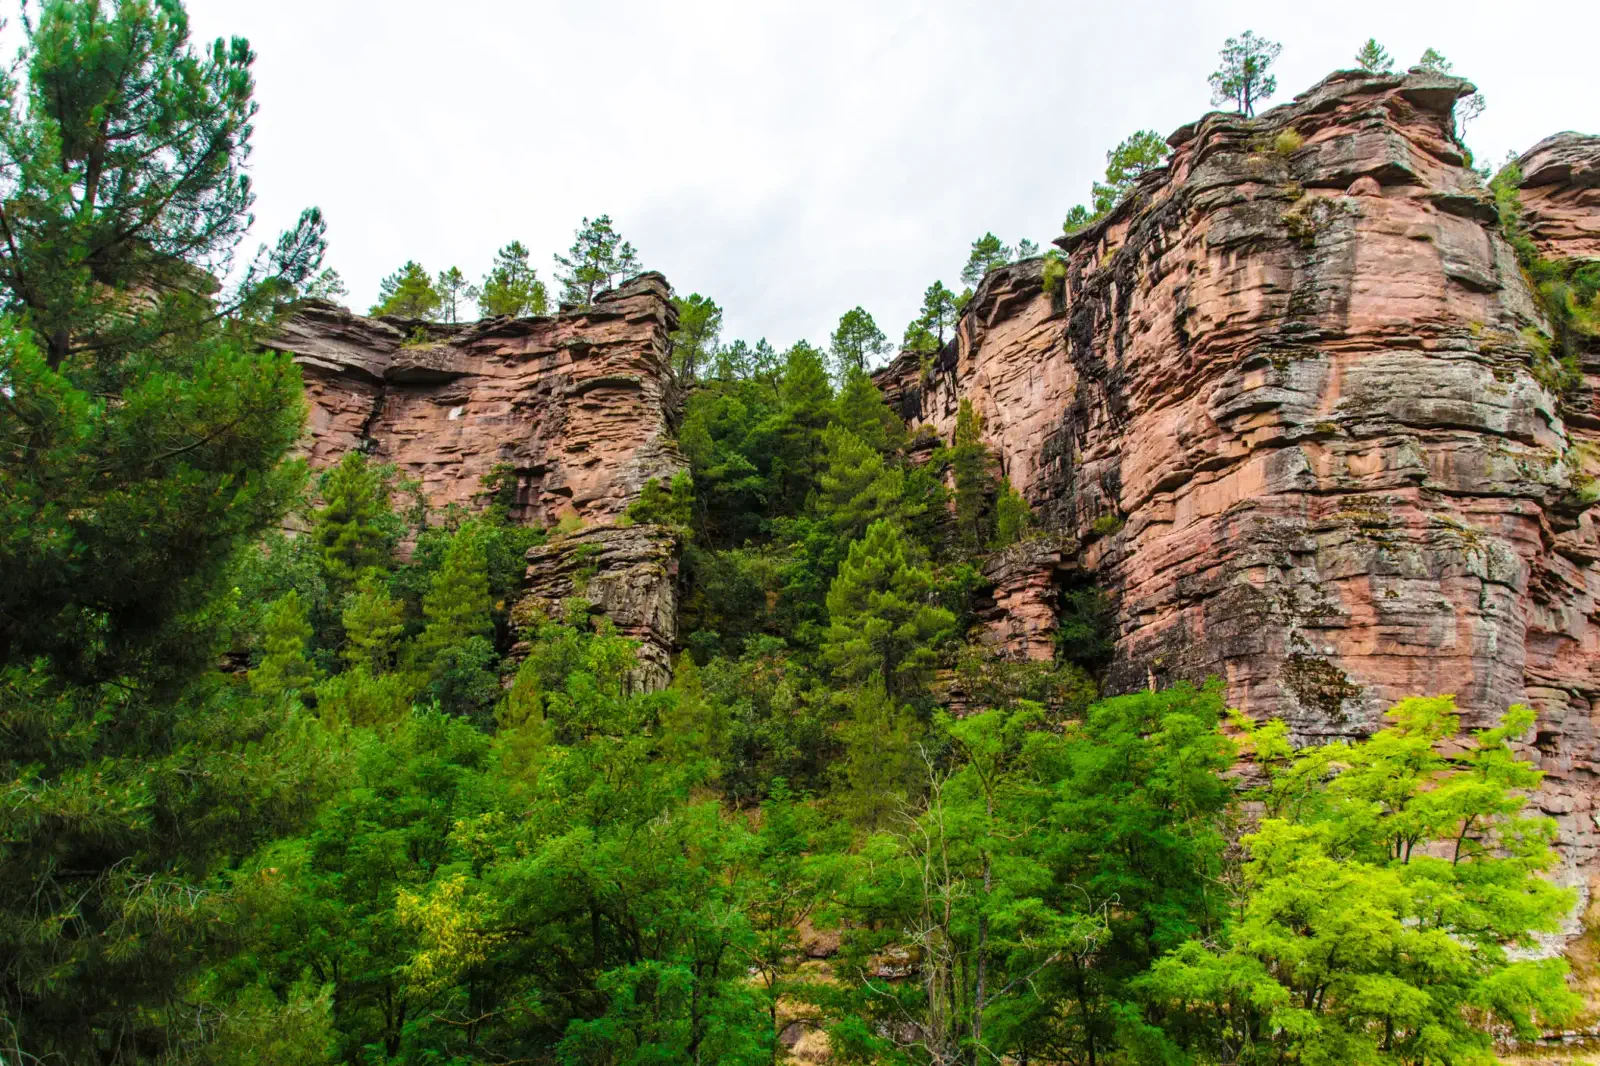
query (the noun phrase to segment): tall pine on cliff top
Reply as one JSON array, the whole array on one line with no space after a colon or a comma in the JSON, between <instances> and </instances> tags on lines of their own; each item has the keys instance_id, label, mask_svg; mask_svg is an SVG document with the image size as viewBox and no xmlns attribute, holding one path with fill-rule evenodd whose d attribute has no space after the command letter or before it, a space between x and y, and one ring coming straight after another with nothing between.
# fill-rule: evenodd
<instances>
[{"instance_id":1,"label":"tall pine on cliff top","mask_svg":"<svg viewBox=\"0 0 1600 1066\"><path fill-rule=\"evenodd\" d=\"M1276 77L1268 72L1281 51L1282 45L1247 31L1236 38L1228 38L1220 52L1221 65L1208 79L1212 89L1212 105L1233 105L1241 116L1253 116L1257 104L1276 92Z\"/></svg>"},{"instance_id":2,"label":"tall pine on cliff top","mask_svg":"<svg viewBox=\"0 0 1600 1066\"><path fill-rule=\"evenodd\" d=\"M300 375L287 359L254 349L249 339L279 298L294 294L321 264L321 219L312 212L244 272L244 284L223 292L207 272L228 265L250 221L251 191L243 173L254 106L250 48L242 39L193 50L178 2L49 0L24 25L27 89L0 82L0 169L6 176L0 247L0 298L14 316L0 331L0 737L0 777L7 795L0 818L0 1022L9 1061L120 1061L164 1047L177 987L216 932L201 884L210 869L291 823L315 790L301 786L317 760L293 749L292 709L259 707L214 672L219 641L237 607L222 577L236 550L277 522L302 483L302 469L280 463L301 429Z\"/></svg>"},{"instance_id":3,"label":"tall pine on cliff top","mask_svg":"<svg viewBox=\"0 0 1600 1066\"><path fill-rule=\"evenodd\" d=\"M407 261L401 268L381 280L378 302L368 310L371 315L387 315L415 319L429 319L437 316L441 308L442 298L425 268L415 261Z\"/></svg>"},{"instance_id":4,"label":"tall pine on cliff top","mask_svg":"<svg viewBox=\"0 0 1600 1066\"><path fill-rule=\"evenodd\" d=\"M991 232L973 242L969 254L969 260L962 270L961 279L965 285L976 287L988 273L1011 262L1015 251L1010 247L1005 245Z\"/></svg>"},{"instance_id":5,"label":"tall pine on cliff top","mask_svg":"<svg viewBox=\"0 0 1600 1066\"><path fill-rule=\"evenodd\" d=\"M497 251L492 269L478 291L479 313L485 317L501 315L519 316L547 314L548 309L548 295L546 287L530 264L530 251L518 241L514 241Z\"/></svg>"},{"instance_id":6,"label":"tall pine on cliff top","mask_svg":"<svg viewBox=\"0 0 1600 1066\"><path fill-rule=\"evenodd\" d=\"M592 221L584 217L567 257L556 255L555 259L562 269L556 276L562 285L562 303L585 309L591 307L597 294L611 288L614 280L638 274L642 269L632 245L620 236L608 215L600 215Z\"/></svg>"},{"instance_id":7,"label":"tall pine on cliff top","mask_svg":"<svg viewBox=\"0 0 1600 1066\"><path fill-rule=\"evenodd\" d=\"M1386 49L1373 38L1368 38L1355 55L1355 62L1360 69L1370 72L1383 74L1392 72L1394 61Z\"/></svg>"}]
</instances>

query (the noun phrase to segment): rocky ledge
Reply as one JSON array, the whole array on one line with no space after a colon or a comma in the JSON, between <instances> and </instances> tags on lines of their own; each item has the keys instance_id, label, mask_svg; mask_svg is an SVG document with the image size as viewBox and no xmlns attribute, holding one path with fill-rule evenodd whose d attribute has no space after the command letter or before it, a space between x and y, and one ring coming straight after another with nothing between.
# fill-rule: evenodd
<instances>
[{"instance_id":1,"label":"rocky ledge","mask_svg":"<svg viewBox=\"0 0 1600 1066\"><path fill-rule=\"evenodd\" d=\"M669 656L675 636L677 542L670 530L616 525L649 478L667 480L684 465L668 429L676 398L668 357L668 335L676 323L666 279L651 272L597 297L592 309L536 318L497 318L462 326L356 315L330 303L314 303L289 322L273 346L293 354L305 377L310 414L303 450L314 466L325 466L358 449L419 482L431 506L476 508L483 503L482 477L499 465L509 469L517 481L513 516L523 523L554 527L576 522L583 527L530 550L523 595L512 614L519 624L561 613L565 601L578 596L640 644L636 685L662 688L670 678Z\"/></svg>"},{"instance_id":2,"label":"rocky ledge","mask_svg":"<svg viewBox=\"0 0 1600 1066\"><path fill-rule=\"evenodd\" d=\"M585 521L609 521L620 515L650 477L667 479L684 465L667 430L673 399L667 336L676 323L665 278L650 272L598 297L592 309L536 318L496 318L462 326L356 315L332 304L314 303L290 321L272 346L293 354L305 377L310 413L304 449L314 466L325 465L358 448L419 481L434 506L471 505L481 493L480 479L497 465L507 465L517 479L516 516L524 522L551 525L573 514Z\"/></svg>"}]
</instances>

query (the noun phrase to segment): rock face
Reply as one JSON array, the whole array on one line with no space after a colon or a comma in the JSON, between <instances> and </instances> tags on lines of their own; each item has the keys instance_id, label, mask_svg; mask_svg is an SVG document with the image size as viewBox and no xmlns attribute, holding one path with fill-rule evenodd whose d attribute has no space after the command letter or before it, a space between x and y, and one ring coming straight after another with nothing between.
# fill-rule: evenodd
<instances>
[{"instance_id":1,"label":"rock face","mask_svg":"<svg viewBox=\"0 0 1600 1066\"><path fill-rule=\"evenodd\" d=\"M1594 391L1558 398L1542 383L1539 349L1552 328L1498 229L1493 204L1453 138L1452 103L1472 89L1458 78L1340 73L1257 119L1214 113L1172 135L1173 156L1104 221L1060 241L1066 281L1047 293L1037 259L995 272L979 288L951 343L927 366L905 354L879 380L909 424L929 424L948 441L962 398L980 411L1004 471L1055 534L1081 542L1077 562L1115 602L1116 652L1107 683L1113 691L1220 675L1234 704L1254 716L1282 715L1302 740L1371 732L1390 703L1407 695L1454 693L1468 726L1486 725L1516 701L1541 711L1534 754L1550 775L1540 803L1560 821L1573 881L1596 869L1595 738L1600 696L1600 544L1583 467L1595 444ZM1523 193L1537 240L1567 256L1597 254L1595 139L1562 134L1525 156ZM1032 583L1010 572L1023 615L993 620L997 636L1033 656L1045 586L1065 569L1050 559Z\"/></svg>"},{"instance_id":2,"label":"rock face","mask_svg":"<svg viewBox=\"0 0 1600 1066\"><path fill-rule=\"evenodd\" d=\"M567 597L580 595L641 643L637 682L650 688L665 685L676 617L676 545L671 532L654 527L621 528L614 524L650 478L668 479L684 465L669 432L675 401L667 339L676 322L665 279L651 272L597 297L592 310L531 319L498 318L460 326L358 316L331 304L315 304L291 321L274 345L294 355L303 372L311 411L304 449L314 466L325 466L358 448L419 482L433 507L481 505L481 477L503 463L516 477L515 518L545 527L576 520L582 527L531 550L524 598L513 611L519 621L556 613Z\"/></svg>"},{"instance_id":3,"label":"rock face","mask_svg":"<svg viewBox=\"0 0 1600 1066\"><path fill-rule=\"evenodd\" d=\"M663 527L643 526L601 526L572 533L531 549L524 596L513 609L512 623L525 627L539 616L558 617L569 597L580 597L611 620L620 634L639 640L638 662L631 683L644 690L663 689L671 679L670 653L676 641L678 548L673 532Z\"/></svg>"},{"instance_id":4,"label":"rock face","mask_svg":"<svg viewBox=\"0 0 1600 1066\"><path fill-rule=\"evenodd\" d=\"M1520 157L1518 163L1522 173L1521 198L1532 238L1544 254L1551 257L1600 259L1600 136L1565 132L1546 138Z\"/></svg>"},{"instance_id":5,"label":"rock face","mask_svg":"<svg viewBox=\"0 0 1600 1066\"><path fill-rule=\"evenodd\" d=\"M668 432L672 402L667 337L675 322L666 281L652 272L598 297L592 310L531 319L498 318L461 326L358 316L330 304L315 304L288 324L274 346L293 354L303 370L310 409L306 450L314 465L325 465L358 448L421 482L430 503L470 505L481 491L479 479L500 463L509 465L517 480L516 514L522 521L550 525L571 514L589 523L618 517L650 478L667 479L684 465Z\"/></svg>"}]
</instances>

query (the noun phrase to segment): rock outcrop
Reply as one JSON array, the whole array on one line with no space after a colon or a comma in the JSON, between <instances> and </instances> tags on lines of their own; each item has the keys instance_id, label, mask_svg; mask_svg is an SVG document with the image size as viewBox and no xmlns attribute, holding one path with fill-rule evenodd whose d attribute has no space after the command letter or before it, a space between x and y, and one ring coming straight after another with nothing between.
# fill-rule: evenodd
<instances>
[{"instance_id":1,"label":"rock outcrop","mask_svg":"<svg viewBox=\"0 0 1600 1066\"><path fill-rule=\"evenodd\" d=\"M637 663L630 682L644 691L665 688L671 677L670 653L676 640L678 552L674 532L661 526L640 525L636 526L600 526L553 538L549 543L531 548L524 595L512 611L513 624L524 627L541 617L561 617L570 598L580 598L613 623L618 633L639 640ZM513 658L520 658L527 649L513 648Z\"/></svg>"},{"instance_id":2,"label":"rock outcrop","mask_svg":"<svg viewBox=\"0 0 1600 1066\"><path fill-rule=\"evenodd\" d=\"M669 431L676 400L669 362L668 337L676 322L664 277L651 272L598 296L592 309L536 318L494 318L464 326L360 316L331 304L315 303L289 322L273 346L293 354L303 371L310 413L304 450L314 466L324 466L357 449L417 480L432 507L481 506L483 476L503 465L515 478L514 518L547 527L578 526L530 551L526 595L513 614L523 621L559 610L562 600L580 594L628 635L641 639L639 683L658 688L668 677L667 659L675 634L675 541L669 530L615 525L649 479L667 480L684 465Z\"/></svg>"},{"instance_id":3,"label":"rock outcrop","mask_svg":"<svg viewBox=\"0 0 1600 1066\"><path fill-rule=\"evenodd\" d=\"M1531 236L1547 257L1600 259L1600 136L1565 132L1547 138L1519 157L1521 200Z\"/></svg>"},{"instance_id":4,"label":"rock outcrop","mask_svg":"<svg viewBox=\"0 0 1600 1066\"><path fill-rule=\"evenodd\" d=\"M597 297L592 310L535 318L496 318L462 326L355 315L332 304L316 303L290 321L273 346L293 354L303 370L310 411L306 449L313 465L324 465L357 448L419 481L433 506L470 505L481 492L480 479L498 465L509 465L517 481L515 516L526 522L551 525L572 514L588 523L614 520L650 478L669 479L683 464L668 431L672 404L667 339L675 321L665 279L652 272Z\"/></svg>"},{"instance_id":5,"label":"rock outcrop","mask_svg":"<svg viewBox=\"0 0 1600 1066\"><path fill-rule=\"evenodd\" d=\"M909 424L929 424L948 441L962 398L981 412L1004 472L1054 533L1082 543L1076 561L1115 603L1116 652L1107 683L1113 692L1217 674L1233 702L1254 716L1283 716L1301 740L1371 732L1391 702L1411 694L1455 693L1468 726L1486 725L1514 702L1531 702L1542 714L1533 753L1550 775L1539 802L1559 820L1574 882L1596 869L1595 736L1600 707L1600 546L1584 466L1593 444L1593 394L1553 394L1546 359L1552 325L1500 231L1493 202L1455 141L1452 104L1472 87L1449 76L1340 73L1257 119L1214 113L1172 135L1173 155L1103 221L1059 241L1066 280L1047 293L1038 259L995 272L978 289L951 343L930 362L903 354L879 379ZM1523 194L1536 239L1566 256L1595 254L1594 139L1563 134L1525 156ZM995 618L996 635L1035 655L1041 584L1065 569L1052 559L1032 584L1010 572L1003 586L1024 589L1022 619Z\"/></svg>"}]
</instances>

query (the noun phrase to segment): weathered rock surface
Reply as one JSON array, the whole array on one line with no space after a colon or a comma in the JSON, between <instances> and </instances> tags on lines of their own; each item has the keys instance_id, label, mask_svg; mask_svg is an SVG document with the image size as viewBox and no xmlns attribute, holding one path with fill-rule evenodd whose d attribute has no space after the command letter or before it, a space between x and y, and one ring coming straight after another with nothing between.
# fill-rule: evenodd
<instances>
[{"instance_id":1,"label":"weathered rock surface","mask_svg":"<svg viewBox=\"0 0 1600 1066\"><path fill-rule=\"evenodd\" d=\"M1531 236L1544 254L1556 258L1600 258L1600 136L1565 132L1544 139L1517 160L1522 174L1521 197Z\"/></svg>"},{"instance_id":2,"label":"weathered rock surface","mask_svg":"<svg viewBox=\"0 0 1600 1066\"><path fill-rule=\"evenodd\" d=\"M1256 119L1214 113L1172 135L1174 154L1107 219L1060 242L1068 273L1063 288L1044 293L1039 260L996 271L980 287L951 342L928 368L903 355L879 379L910 424L928 423L949 440L961 398L981 412L1004 471L1054 532L1082 542L1077 560L1115 600L1117 640L1111 690L1220 675L1234 704L1255 716L1282 715L1302 740L1372 731L1391 702L1411 694L1455 693L1468 726L1486 725L1516 701L1542 712L1533 754L1550 775L1539 802L1559 821L1574 883L1597 868L1595 737L1600 707L1600 538L1578 472L1594 414L1552 395L1533 372L1536 334L1550 328L1453 136L1452 103L1472 87L1449 76L1342 73ZM1524 194L1542 242L1582 255L1595 225L1592 139L1563 134L1528 154ZM1000 585L1021 590L1017 617L992 622L1019 655L1036 655L1041 591L1013 573Z\"/></svg>"},{"instance_id":3,"label":"weathered rock surface","mask_svg":"<svg viewBox=\"0 0 1600 1066\"><path fill-rule=\"evenodd\" d=\"M591 310L530 319L500 318L459 326L359 316L331 304L316 304L290 322L274 346L292 353L303 370L311 410L304 449L314 466L324 466L359 448L419 482L432 506L482 506L480 479L498 465L509 464L518 484L513 516L524 523L550 526L575 515L586 527L530 550L525 592L512 617L525 624L536 614L557 615L566 598L580 595L641 644L635 682L650 689L666 685L676 620L676 543L670 532L649 526L622 528L613 525L651 477L666 480L684 465L668 430L675 399L668 359L668 336L675 319L664 278L652 272L598 296Z\"/></svg>"},{"instance_id":4,"label":"weathered rock surface","mask_svg":"<svg viewBox=\"0 0 1600 1066\"><path fill-rule=\"evenodd\" d=\"M588 602L592 610L609 618L620 634L639 640L638 664L631 681L643 691L664 688L671 678L670 654L676 640L678 547L673 531L654 525L617 526L605 525L557 536L528 552L529 566L524 594L512 611L513 623L525 627L540 617L561 617L567 600L576 596Z\"/></svg>"},{"instance_id":5,"label":"weathered rock surface","mask_svg":"<svg viewBox=\"0 0 1600 1066\"><path fill-rule=\"evenodd\" d=\"M316 304L290 322L274 345L293 354L303 370L310 409L306 450L314 466L334 462L349 450L362 449L420 482L431 503L470 505L481 492L479 479L498 464L509 464L517 479L516 516L529 523L552 524L570 514L588 521L608 521L620 515L649 478L668 478L683 465L667 429L672 401L667 349L674 318L666 281L652 272L598 297L592 310L539 318L501 318L455 326L359 316L330 304Z\"/></svg>"}]
</instances>

